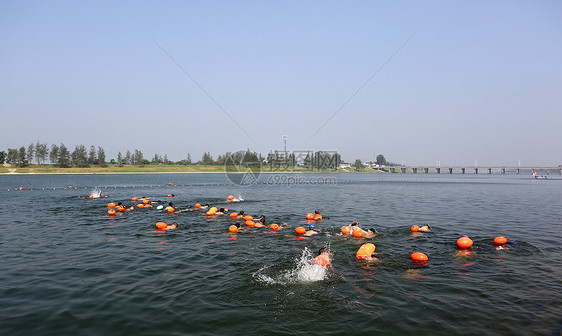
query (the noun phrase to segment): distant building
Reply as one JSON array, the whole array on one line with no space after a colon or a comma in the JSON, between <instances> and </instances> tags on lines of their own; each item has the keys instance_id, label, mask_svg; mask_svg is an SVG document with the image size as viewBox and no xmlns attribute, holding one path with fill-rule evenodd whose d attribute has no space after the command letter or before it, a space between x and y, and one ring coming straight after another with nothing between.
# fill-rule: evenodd
<instances>
[{"instance_id":1,"label":"distant building","mask_svg":"<svg viewBox=\"0 0 562 336\"><path fill-rule=\"evenodd\" d=\"M350 163L342 162L340 162L338 169L340 169L351 168L351 167Z\"/></svg>"}]
</instances>

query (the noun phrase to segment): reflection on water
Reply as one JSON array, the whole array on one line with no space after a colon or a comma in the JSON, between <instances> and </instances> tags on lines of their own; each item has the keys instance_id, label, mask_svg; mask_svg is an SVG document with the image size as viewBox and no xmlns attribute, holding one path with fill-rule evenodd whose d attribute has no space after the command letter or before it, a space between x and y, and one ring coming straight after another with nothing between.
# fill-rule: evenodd
<instances>
[{"instance_id":1,"label":"reflection on water","mask_svg":"<svg viewBox=\"0 0 562 336\"><path fill-rule=\"evenodd\" d=\"M340 182L328 185L270 185L261 183L247 187L233 186L223 174L135 174L127 175L64 175L0 176L0 195L2 199L0 233L3 264L0 276L0 328L8 335L95 334L294 334L303 333L360 334L559 334L561 326L559 304L562 300L560 234L562 213L560 181L554 178L536 183L521 176L490 176L366 174L332 175ZM196 203L227 208L281 224L279 232L265 228L249 228L229 235L228 226L238 222L227 215L207 217L205 211L194 208ZM365 228L375 227L381 234L371 240L376 246L377 264L355 260L355 252L367 240L339 234L341 226L355 220ZM319 208L326 219L315 224L321 233L310 237L296 237L294 228L306 225L305 214ZM317 250L327 245L330 251L333 267L321 267L312 263ZM126 207L135 206L135 210L109 216L106 209L109 202L122 202ZM474 243L472 250L457 250L454 242L463 235L469 235ZM167 194L175 194L173 202L182 212L170 214L156 208L169 202ZM152 197L154 208L138 209L134 197ZM415 250L429 255L429 262L416 265L409 256ZM156 232L155 222L179 223L178 229ZM509 238L510 243L500 250L492 241L498 234ZM411 233L410 226L430 224L431 233ZM228 194L245 201L227 203ZM101 190L102 198L90 198L94 190Z\"/></svg>"}]
</instances>

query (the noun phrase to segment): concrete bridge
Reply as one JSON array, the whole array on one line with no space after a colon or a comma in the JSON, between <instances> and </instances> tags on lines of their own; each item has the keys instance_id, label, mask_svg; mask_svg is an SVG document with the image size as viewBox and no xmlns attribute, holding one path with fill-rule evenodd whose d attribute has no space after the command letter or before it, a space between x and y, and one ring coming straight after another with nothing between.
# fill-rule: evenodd
<instances>
[{"instance_id":1,"label":"concrete bridge","mask_svg":"<svg viewBox=\"0 0 562 336\"><path fill-rule=\"evenodd\" d=\"M461 175L471 171L475 174L482 172L487 172L487 174L492 174L492 170L500 171L502 174L506 174L506 171L514 171L516 175L523 171L529 171L532 173L538 171L546 171L546 175L550 175L552 173L562 175L562 166L425 166L422 165L418 166L389 166L374 168L393 173L436 173L438 174L442 172L451 174L455 171L458 171Z\"/></svg>"}]
</instances>

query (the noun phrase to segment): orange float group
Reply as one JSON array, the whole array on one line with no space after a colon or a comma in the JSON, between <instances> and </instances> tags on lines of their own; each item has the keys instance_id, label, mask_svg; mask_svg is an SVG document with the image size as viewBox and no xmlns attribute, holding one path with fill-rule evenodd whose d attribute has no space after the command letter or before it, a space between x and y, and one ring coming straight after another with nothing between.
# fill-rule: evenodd
<instances>
[{"instance_id":1,"label":"orange float group","mask_svg":"<svg viewBox=\"0 0 562 336\"><path fill-rule=\"evenodd\" d=\"M279 229L279 225L274 223L275 224L271 224L270 227L270 229L273 231L278 231Z\"/></svg>"},{"instance_id":2,"label":"orange float group","mask_svg":"<svg viewBox=\"0 0 562 336\"><path fill-rule=\"evenodd\" d=\"M457 246L459 246L461 248L467 249L471 247L473 244L473 242L468 236L464 235L464 236L458 239L457 242Z\"/></svg>"},{"instance_id":3,"label":"orange float group","mask_svg":"<svg viewBox=\"0 0 562 336\"><path fill-rule=\"evenodd\" d=\"M350 234L351 230L351 227L349 226L344 226L341 228L341 232L343 235L347 235Z\"/></svg>"},{"instance_id":4,"label":"orange float group","mask_svg":"<svg viewBox=\"0 0 562 336\"><path fill-rule=\"evenodd\" d=\"M506 237L500 236L499 237L495 237L494 239L494 243L497 245L502 245L507 243L508 239Z\"/></svg>"},{"instance_id":5,"label":"orange float group","mask_svg":"<svg viewBox=\"0 0 562 336\"><path fill-rule=\"evenodd\" d=\"M297 227L295 230L295 231L297 235L301 235L305 233L306 231L307 230L303 227Z\"/></svg>"},{"instance_id":6,"label":"orange float group","mask_svg":"<svg viewBox=\"0 0 562 336\"><path fill-rule=\"evenodd\" d=\"M312 213L307 213L306 215L306 219L309 220L313 220L315 219L315 215Z\"/></svg>"},{"instance_id":7,"label":"orange float group","mask_svg":"<svg viewBox=\"0 0 562 336\"><path fill-rule=\"evenodd\" d=\"M415 261L420 262L424 262L428 261L428 257L426 254L419 252L412 252L411 257L412 260Z\"/></svg>"},{"instance_id":8,"label":"orange float group","mask_svg":"<svg viewBox=\"0 0 562 336\"><path fill-rule=\"evenodd\" d=\"M238 228L234 225L230 225L232 226L229 226L229 233L234 234L238 232Z\"/></svg>"},{"instance_id":9,"label":"orange float group","mask_svg":"<svg viewBox=\"0 0 562 336\"><path fill-rule=\"evenodd\" d=\"M419 230L419 226L415 225L414 225L409 229L413 232L418 232Z\"/></svg>"}]
</instances>

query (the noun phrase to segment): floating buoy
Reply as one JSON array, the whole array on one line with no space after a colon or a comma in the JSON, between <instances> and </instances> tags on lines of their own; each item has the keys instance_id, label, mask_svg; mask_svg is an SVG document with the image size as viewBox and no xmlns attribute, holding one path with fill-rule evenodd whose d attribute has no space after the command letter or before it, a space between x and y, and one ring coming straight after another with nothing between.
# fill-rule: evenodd
<instances>
[{"instance_id":1,"label":"floating buoy","mask_svg":"<svg viewBox=\"0 0 562 336\"><path fill-rule=\"evenodd\" d=\"M218 210L218 208L217 207L213 207L208 210L210 211L217 212Z\"/></svg>"},{"instance_id":2,"label":"floating buoy","mask_svg":"<svg viewBox=\"0 0 562 336\"><path fill-rule=\"evenodd\" d=\"M426 254L419 252L412 252L411 257L411 259L415 261L422 262L428 261L428 257Z\"/></svg>"},{"instance_id":3,"label":"floating buoy","mask_svg":"<svg viewBox=\"0 0 562 336\"><path fill-rule=\"evenodd\" d=\"M228 215L232 218L237 218L238 217L238 213L234 212L233 212Z\"/></svg>"},{"instance_id":4,"label":"floating buoy","mask_svg":"<svg viewBox=\"0 0 562 336\"><path fill-rule=\"evenodd\" d=\"M108 207L112 209L116 207L116 204L114 203L110 203L109 202Z\"/></svg>"},{"instance_id":5,"label":"floating buoy","mask_svg":"<svg viewBox=\"0 0 562 336\"><path fill-rule=\"evenodd\" d=\"M126 210L126 208L122 206L120 206L117 208L119 212L125 212Z\"/></svg>"},{"instance_id":6,"label":"floating buoy","mask_svg":"<svg viewBox=\"0 0 562 336\"><path fill-rule=\"evenodd\" d=\"M306 215L306 219L309 220L313 220L315 219L315 215L312 213L307 213Z\"/></svg>"},{"instance_id":7,"label":"floating buoy","mask_svg":"<svg viewBox=\"0 0 562 336\"><path fill-rule=\"evenodd\" d=\"M246 215L244 218L245 221L252 221L253 219L253 217L249 215Z\"/></svg>"},{"instance_id":8,"label":"floating buoy","mask_svg":"<svg viewBox=\"0 0 562 336\"><path fill-rule=\"evenodd\" d=\"M92 199L95 197L93 195L89 195L89 198Z\"/></svg>"},{"instance_id":9,"label":"floating buoy","mask_svg":"<svg viewBox=\"0 0 562 336\"><path fill-rule=\"evenodd\" d=\"M322 267L324 267L328 264L329 260L323 255L319 255L313 260L313 264L318 265Z\"/></svg>"},{"instance_id":10,"label":"floating buoy","mask_svg":"<svg viewBox=\"0 0 562 336\"><path fill-rule=\"evenodd\" d=\"M143 207L144 209L144 204L140 203L142 204L137 204L137 207L142 209Z\"/></svg>"},{"instance_id":11,"label":"floating buoy","mask_svg":"<svg viewBox=\"0 0 562 336\"><path fill-rule=\"evenodd\" d=\"M70 189L71 189L74 187L72 186L67 187Z\"/></svg>"},{"instance_id":12,"label":"floating buoy","mask_svg":"<svg viewBox=\"0 0 562 336\"><path fill-rule=\"evenodd\" d=\"M197 203L195 204L195 208L199 209L200 207L201 209L201 204Z\"/></svg>"},{"instance_id":13,"label":"floating buoy","mask_svg":"<svg viewBox=\"0 0 562 336\"><path fill-rule=\"evenodd\" d=\"M167 212L170 213L174 213L175 211L175 209L170 207L171 208L168 208Z\"/></svg>"},{"instance_id":14,"label":"floating buoy","mask_svg":"<svg viewBox=\"0 0 562 336\"><path fill-rule=\"evenodd\" d=\"M415 225L414 225L409 229L413 232L418 232L419 230L419 226Z\"/></svg>"},{"instance_id":15,"label":"floating buoy","mask_svg":"<svg viewBox=\"0 0 562 336\"><path fill-rule=\"evenodd\" d=\"M307 230L303 227L297 227L295 230L296 234L301 235L305 233L306 231Z\"/></svg>"},{"instance_id":16,"label":"floating buoy","mask_svg":"<svg viewBox=\"0 0 562 336\"><path fill-rule=\"evenodd\" d=\"M464 235L464 236L458 239L457 241L457 245L461 248L469 248L472 246L473 242L468 236Z\"/></svg>"},{"instance_id":17,"label":"floating buoy","mask_svg":"<svg viewBox=\"0 0 562 336\"><path fill-rule=\"evenodd\" d=\"M144 199L143 202L143 204L148 204L149 202L149 200L148 199Z\"/></svg>"},{"instance_id":18,"label":"floating buoy","mask_svg":"<svg viewBox=\"0 0 562 336\"><path fill-rule=\"evenodd\" d=\"M363 236L364 235L362 230L353 230L352 234L353 234L354 237L358 238L362 238Z\"/></svg>"},{"instance_id":19,"label":"floating buoy","mask_svg":"<svg viewBox=\"0 0 562 336\"><path fill-rule=\"evenodd\" d=\"M494 243L497 245L499 245L506 244L508 240L506 237L500 236L499 237L495 237L494 239Z\"/></svg>"},{"instance_id":20,"label":"floating buoy","mask_svg":"<svg viewBox=\"0 0 562 336\"><path fill-rule=\"evenodd\" d=\"M138 197L134 197L133 196L132 201L138 201Z\"/></svg>"},{"instance_id":21,"label":"floating buoy","mask_svg":"<svg viewBox=\"0 0 562 336\"><path fill-rule=\"evenodd\" d=\"M376 248L376 246L374 244L370 243L364 243L359 249L356 253L356 258L359 259L365 259L371 257L374 252Z\"/></svg>"},{"instance_id":22,"label":"floating buoy","mask_svg":"<svg viewBox=\"0 0 562 336\"><path fill-rule=\"evenodd\" d=\"M346 235L350 234L351 230L351 227L349 226L343 226L341 229L341 233L345 235Z\"/></svg>"},{"instance_id":23,"label":"floating buoy","mask_svg":"<svg viewBox=\"0 0 562 336\"><path fill-rule=\"evenodd\" d=\"M229 229L229 233L236 233L238 232L238 228L234 225L230 225L232 226L229 226L228 231Z\"/></svg>"},{"instance_id":24,"label":"floating buoy","mask_svg":"<svg viewBox=\"0 0 562 336\"><path fill-rule=\"evenodd\" d=\"M229 195L228 198L228 200L233 200L234 198L234 196L233 195Z\"/></svg>"},{"instance_id":25,"label":"floating buoy","mask_svg":"<svg viewBox=\"0 0 562 336\"><path fill-rule=\"evenodd\" d=\"M173 197L173 195L172 194L168 194L167 197Z\"/></svg>"},{"instance_id":26,"label":"floating buoy","mask_svg":"<svg viewBox=\"0 0 562 336\"><path fill-rule=\"evenodd\" d=\"M254 227L255 226L255 222L251 220L246 220L245 222L246 226L250 227Z\"/></svg>"},{"instance_id":27,"label":"floating buoy","mask_svg":"<svg viewBox=\"0 0 562 336\"><path fill-rule=\"evenodd\" d=\"M110 216L114 216L116 215L116 211L112 209L108 210L109 217Z\"/></svg>"},{"instance_id":28,"label":"floating buoy","mask_svg":"<svg viewBox=\"0 0 562 336\"><path fill-rule=\"evenodd\" d=\"M216 214L216 211L215 211L210 210L206 212L206 214L208 217L213 216Z\"/></svg>"},{"instance_id":29,"label":"floating buoy","mask_svg":"<svg viewBox=\"0 0 562 336\"><path fill-rule=\"evenodd\" d=\"M167 224L163 222L157 222L156 225L157 228L160 229L165 229L167 228Z\"/></svg>"},{"instance_id":30,"label":"floating buoy","mask_svg":"<svg viewBox=\"0 0 562 336\"><path fill-rule=\"evenodd\" d=\"M279 230L279 225L274 223L275 224L271 224L270 227L271 230L275 231Z\"/></svg>"}]
</instances>

